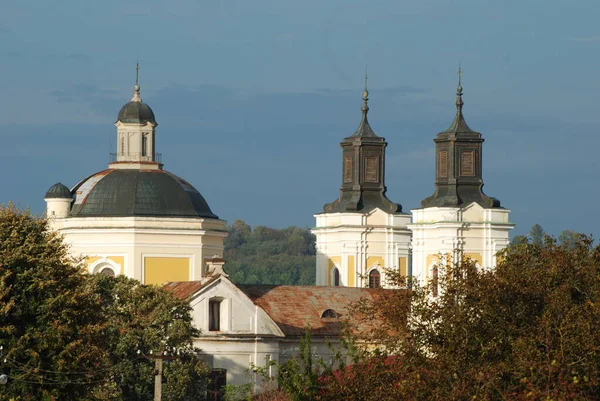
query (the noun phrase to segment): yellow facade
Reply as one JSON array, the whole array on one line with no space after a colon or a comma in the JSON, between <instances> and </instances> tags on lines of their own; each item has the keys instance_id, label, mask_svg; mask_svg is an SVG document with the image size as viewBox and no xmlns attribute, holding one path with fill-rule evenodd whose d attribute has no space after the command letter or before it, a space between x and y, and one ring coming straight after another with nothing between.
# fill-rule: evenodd
<instances>
[{"instance_id":1,"label":"yellow facade","mask_svg":"<svg viewBox=\"0 0 600 401\"><path fill-rule=\"evenodd\" d=\"M469 258L474 261L478 263L480 265L482 265L482 261L483 259L481 253L465 253L464 256L465 258Z\"/></svg>"},{"instance_id":2,"label":"yellow facade","mask_svg":"<svg viewBox=\"0 0 600 401\"><path fill-rule=\"evenodd\" d=\"M329 258L328 272L327 279L327 285L332 285L331 280L332 273L333 269L337 266L341 267L341 257L339 256L333 256Z\"/></svg>"},{"instance_id":3,"label":"yellow facade","mask_svg":"<svg viewBox=\"0 0 600 401\"><path fill-rule=\"evenodd\" d=\"M350 287L354 287L355 285L355 278L356 274L355 265L355 256L351 255L352 256L348 256L348 270L347 268L348 276L348 281L347 285Z\"/></svg>"},{"instance_id":4,"label":"yellow facade","mask_svg":"<svg viewBox=\"0 0 600 401\"><path fill-rule=\"evenodd\" d=\"M399 257L398 262L398 266L400 275L403 276L407 276L408 274L408 270L407 266L408 266L406 257Z\"/></svg>"},{"instance_id":5,"label":"yellow facade","mask_svg":"<svg viewBox=\"0 0 600 401\"><path fill-rule=\"evenodd\" d=\"M190 270L191 266L189 257L144 257L144 284L149 284L160 285L167 282L182 281L190 281Z\"/></svg>"},{"instance_id":6,"label":"yellow facade","mask_svg":"<svg viewBox=\"0 0 600 401\"><path fill-rule=\"evenodd\" d=\"M378 264L379 266L383 267L385 266L383 257L379 256L370 256L367 258L367 262L366 264L367 268L370 268Z\"/></svg>"}]
</instances>

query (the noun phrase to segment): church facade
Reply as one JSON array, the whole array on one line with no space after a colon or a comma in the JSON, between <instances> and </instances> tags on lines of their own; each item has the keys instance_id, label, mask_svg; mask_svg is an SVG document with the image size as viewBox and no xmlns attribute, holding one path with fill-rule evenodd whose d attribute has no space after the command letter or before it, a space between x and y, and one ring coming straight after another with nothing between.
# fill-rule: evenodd
<instances>
[{"instance_id":1,"label":"church facade","mask_svg":"<svg viewBox=\"0 0 600 401\"><path fill-rule=\"evenodd\" d=\"M316 285L371 287L385 286L385 270L393 269L423 285L437 283L445 263L456 263L467 256L483 268L494 268L497 263L497 253L509 245L509 232L514 226L509 220L509 210L501 207L498 199L487 196L483 191L482 164L483 137L467 125L463 113L463 89L459 78L456 103L456 116L449 128L438 134L434 140L436 148L435 157L436 174L435 193L422 201L420 208L411 210L411 214L403 213L401 206L387 199L385 181L385 139L376 135L368 123L368 92L365 87L363 95L362 120L356 132L342 142L342 184L337 201L325 205L322 212L315 215L316 225L312 231L316 237L317 258L316 265Z\"/></svg>"}]
</instances>

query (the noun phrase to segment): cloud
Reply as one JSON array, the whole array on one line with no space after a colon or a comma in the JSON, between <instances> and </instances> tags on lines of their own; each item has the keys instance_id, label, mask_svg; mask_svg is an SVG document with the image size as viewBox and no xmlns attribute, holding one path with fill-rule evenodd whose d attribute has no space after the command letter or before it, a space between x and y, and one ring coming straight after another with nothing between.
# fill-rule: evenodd
<instances>
[{"instance_id":1,"label":"cloud","mask_svg":"<svg viewBox=\"0 0 600 401\"><path fill-rule=\"evenodd\" d=\"M600 42L600 35L595 35L597 36L577 37L569 39L574 42L583 43L596 43Z\"/></svg>"},{"instance_id":2,"label":"cloud","mask_svg":"<svg viewBox=\"0 0 600 401\"><path fill-rule=\"evenodd\" d=\"M73 52L69 52L71 53L51 53L44 56L44 59L54 61L59 60L82 61L87 61L91 58L87 55L82 53Z\"/></svg>"}]
</instances>

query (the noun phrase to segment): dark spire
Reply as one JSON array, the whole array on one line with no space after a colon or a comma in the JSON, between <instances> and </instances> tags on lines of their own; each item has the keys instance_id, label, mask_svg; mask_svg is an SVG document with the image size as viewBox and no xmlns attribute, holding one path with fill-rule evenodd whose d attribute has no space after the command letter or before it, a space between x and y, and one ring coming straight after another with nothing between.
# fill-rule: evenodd
<instances>
[{"instance_id":1,"label":"dark spire","mask_svg":"<svg viewBox=\"0 0 600 401\"><path fill-rule=\"evenodd\" d=\"M464 118L463 107L462 69L459 65L456 104L456 115L450 127L446 130L438 134L434 141L436 145L436 190L434 194L421 202L422 207L465 207L474 202L485 208L500 207L500 201L485 194L482 189L483 185L482 172L482 145L484 141L481 134L469 128Z\"/></svg>"},{"instance_id":2,"label":"dark spire","mask_svg":"<svg viewBox=\"0 0 600 401\"><path fill-rule=\"evenodd\" d=\"M367 86L368 77L365 73L365 86L362 96L362 118L359 126L353 135L344 139L341 143L343 152L342 163L342 183L339 198L331 203L324 205L324 213L353 212L365 213L377 208L389 213L402 213L402 206L391 201L386 197L385 174L385 150L387 143L384 138L377 136L370 127L367 116L369 110L368 103L369 92Z\"/></svg>"},{"instance_id":3,"label":"dark spire","mask_svg":"<svg viewBox=\"0 0 600 401\"><path fill-rule=\"evenodd\" d=\"M455 118L451 125L445 132L454 132L456 133L461 132L465 133L469 132L473 132L467 124L462 111L464 103L462 99L463 92L463 88L461 82L463 73L462 69L459 64L458 75L458 83L456 97L456 109L457 109Z\"/></svg>"},{"instance_id":4,"label":"dark spire","mask_svg":"<svg viewBox=\"0 0 600 401\"><path fill-rule=\"evenodd\" d=\"M367 116L369 109L368 102L369 98L368 85L368 76L365 70L365 85L364 90L362 96L362 108L361 106L362 116L361 121L357 129L352 136L374 137L378 137L377 136L372 129L369 124Z\"/></svg>"}]
</instances>

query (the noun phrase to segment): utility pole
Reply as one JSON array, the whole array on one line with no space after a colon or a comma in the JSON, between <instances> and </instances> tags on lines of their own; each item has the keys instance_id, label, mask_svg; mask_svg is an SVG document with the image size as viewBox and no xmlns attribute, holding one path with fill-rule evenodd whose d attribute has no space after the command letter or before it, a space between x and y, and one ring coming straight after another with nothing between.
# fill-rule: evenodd
<instances>
[{"instance_id":1,"label":"utility pole","mask_svg":"<svg viewBox=\"0 0 600 401\"><path fill-rule=\"evenodd\" d=\"M168 355L167 351L160 353L154 354L151 350L149 355L143 354L138 349L137 354L149 360L154 359L155 365L154 374L155 378L154 387L154 401L162 401L162 387L163 365L163 360L173 360L178 357L175 355Z\"/></svg>"},{"instance_id":2,"label":"utility pole","mask_svg":"<svg viewBox=\"0 0 600 401\"><path fill-rule=\"evenodd\" d=\"M162 401L162 371L163 361L162 356L158 356L155 360L155 368L154 375L155 373L154 394L154 401Z\"/></svg>"}]
</instances>

